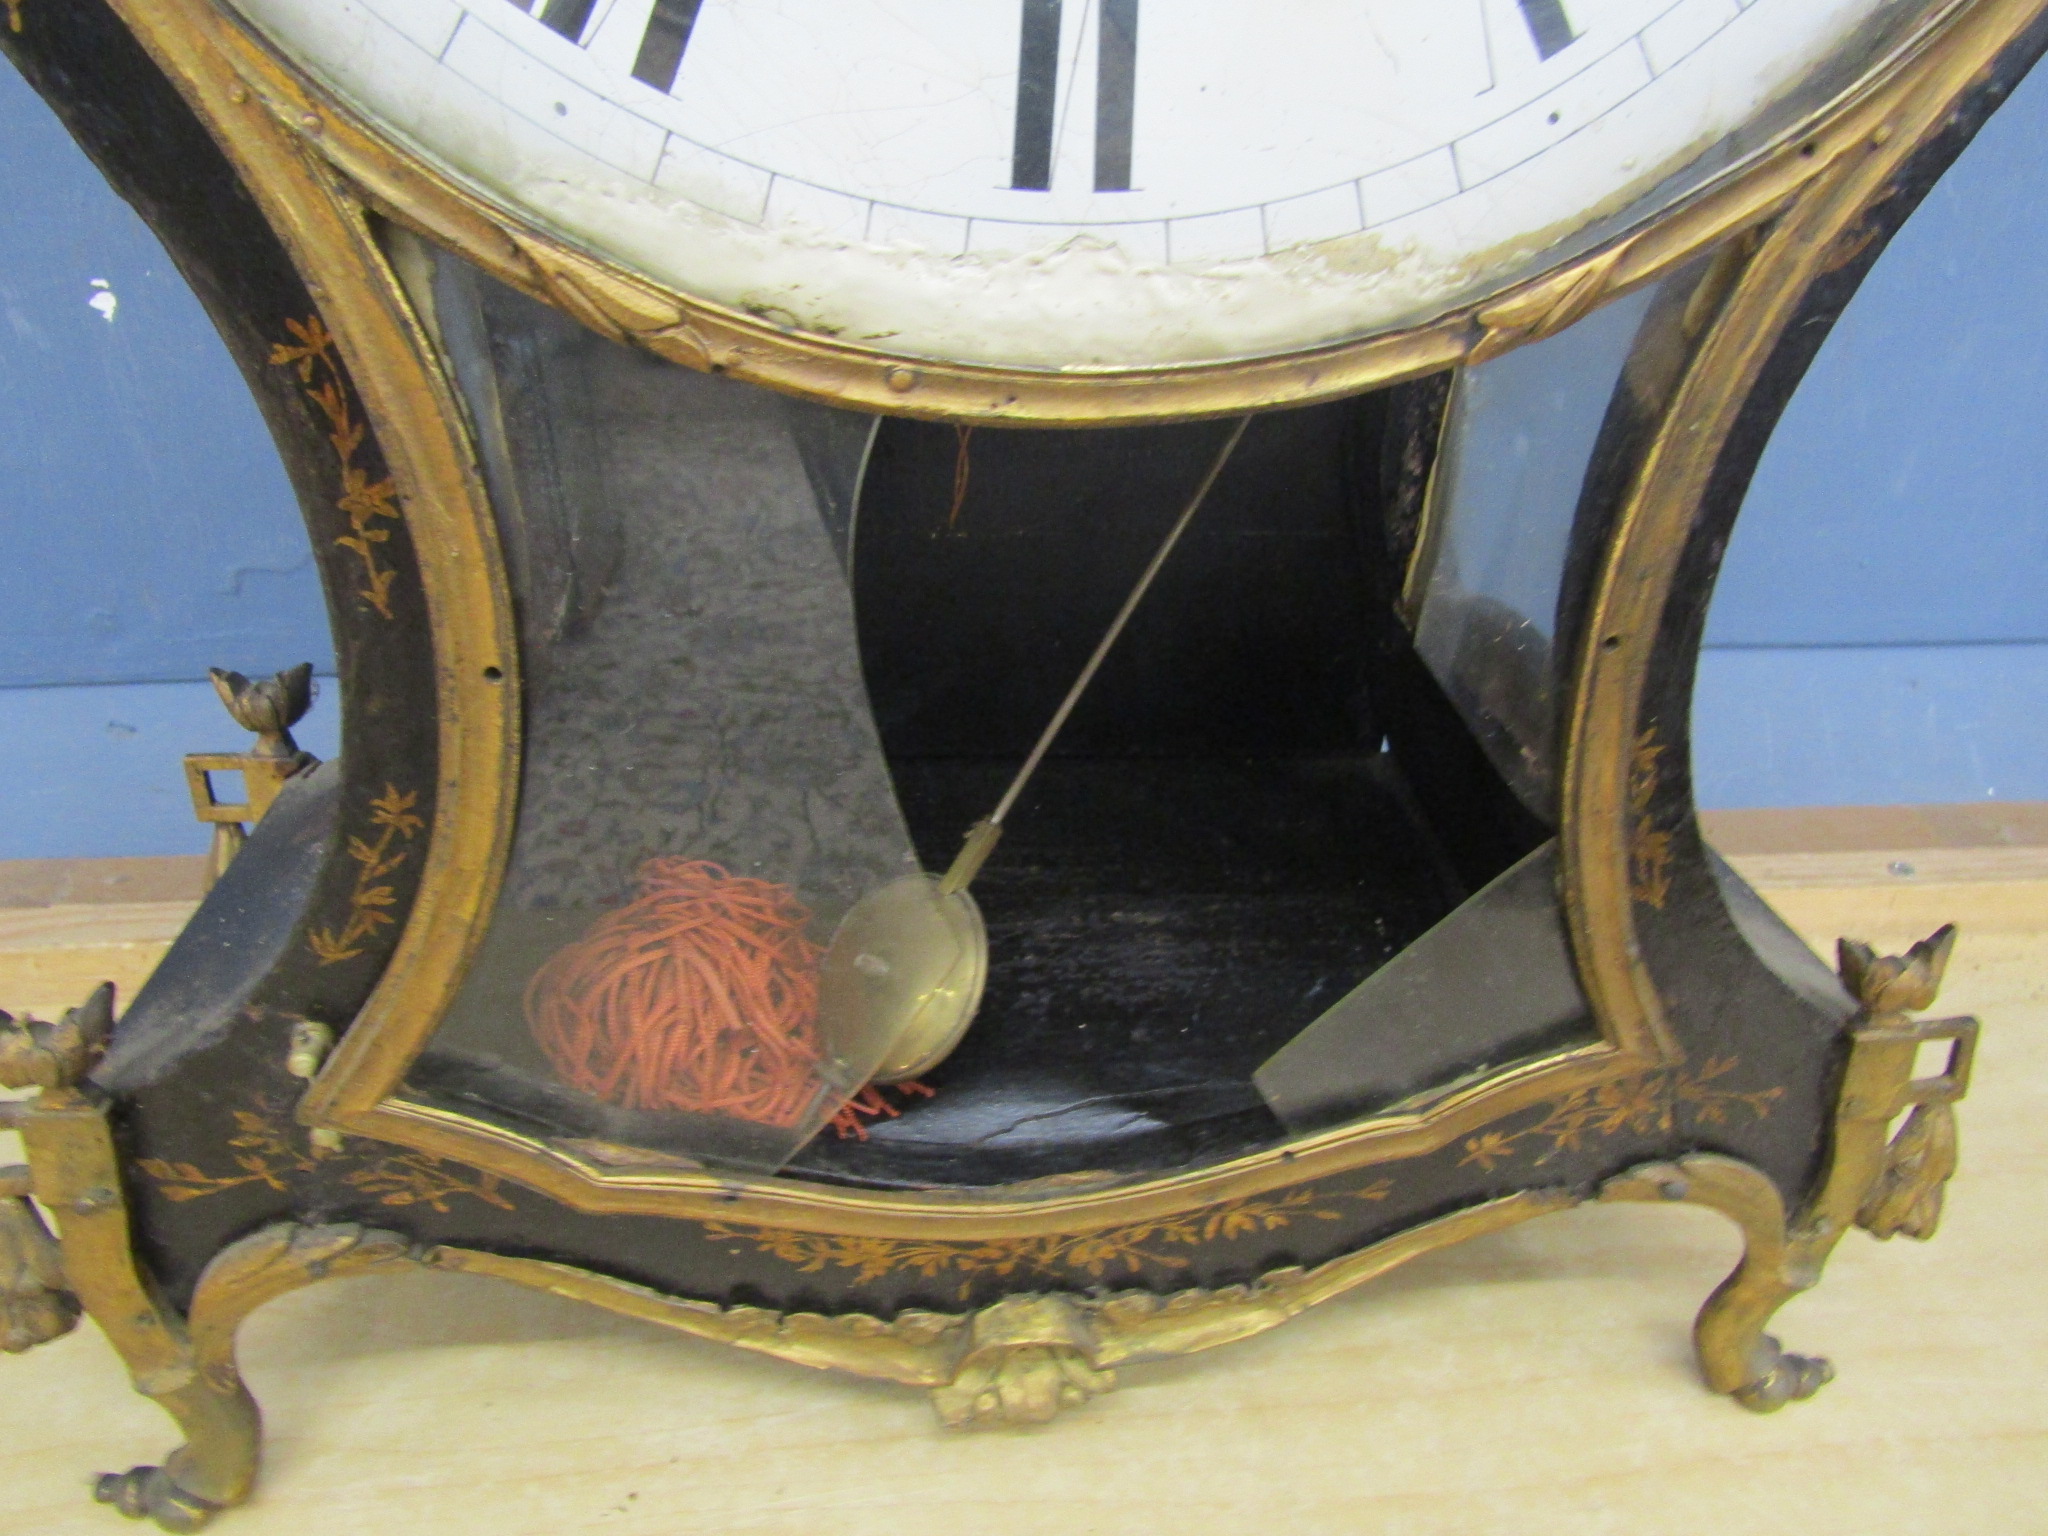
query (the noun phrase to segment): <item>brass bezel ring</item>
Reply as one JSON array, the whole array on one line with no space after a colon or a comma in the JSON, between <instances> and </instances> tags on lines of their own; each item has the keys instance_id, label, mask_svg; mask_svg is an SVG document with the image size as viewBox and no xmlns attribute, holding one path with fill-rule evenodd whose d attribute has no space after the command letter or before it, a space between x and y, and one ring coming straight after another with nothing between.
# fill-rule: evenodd
<instances>
[{"instance_id":1,"label":"brass bezel ring","mask_svg":"<svg viewBox=\"0 0 2048 1536\"><path fill-rule=\"evenodd\" d=\"M1494 356L1560 330L1601 304L1666 274L1729 236L1761 221L1859 146L1876 106L1971 12L1971 0L1954 0L1936 9L1861 81L1819 115L1645 223L1541 272L1416 324L1323 346L1259 357L1184 365L1057 370L951 362L853 345L826 336L777 327L741 310L688 295L578 246L409 154L322 87L313 84L245 26L210 9L165 24L181 30L199 26L249 102L267 112L282 131L340 175L367 206L603 334L678 363L862 411L927 419L1067 427L1169 421L1313 404Z\"/></svg>"}]
</instances>

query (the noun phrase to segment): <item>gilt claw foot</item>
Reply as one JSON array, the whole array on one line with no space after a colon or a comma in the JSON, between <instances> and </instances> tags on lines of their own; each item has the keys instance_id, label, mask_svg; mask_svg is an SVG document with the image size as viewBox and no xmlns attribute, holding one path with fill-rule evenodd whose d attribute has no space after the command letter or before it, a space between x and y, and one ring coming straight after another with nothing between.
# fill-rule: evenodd
<instances>
[{"instance_id":1,"label":"gilt claw foot","mask_svg":"<svg viewBox=\"0 0 2048 1536\"><path fill-rule=\"evenodd\" d=\"M1773 1412L1790 1402L1809 1398L1835 1377L1834 1369L1827 1359L1783 1352L1775 1336L1765 1335L1760 1342L1757 1354L1756 1369L1747 1383L1732 1394L1742 1405L1756 1412Z\"/></svg>"},{"instance_id":2,"label":"gilt claw foot","mask_svg":"<svg viewBox=\"0 0 2048 1536\"><path fill-rule=\"evenodd\" d=\"M164 1531L179 1533L197 1532L223 1507L180 1489L163 1468L155 1466L138 1466L125 1473L102 1474L97 1480L93 1495L98 1502L113 1506L130 1519L152 1519Z\"/></svg>"}]
</instances>

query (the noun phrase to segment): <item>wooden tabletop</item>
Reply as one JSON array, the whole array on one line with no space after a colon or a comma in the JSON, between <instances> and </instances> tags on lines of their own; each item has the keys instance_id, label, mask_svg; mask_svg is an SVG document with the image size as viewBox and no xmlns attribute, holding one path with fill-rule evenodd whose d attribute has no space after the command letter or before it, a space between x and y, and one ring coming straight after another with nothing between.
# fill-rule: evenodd
<instances>
[{"instance_id":1,"label":"wooden tabletop","mask_svg":"<svg viewBox=\"0 0 2048 1536\"><path fill-rule=\"evenodd\" d=\"M1894 948L1953 918L1964 930L1940 1009L1978 1012L1986 1026L1944 1228L1930 1245L1849 1236L1820 1286L1779 1314L1787 1347L1831 1356L1840 1376L1814 1400L1757 1416L1703 1390L1689 1358L1691 1316L1737 1255L1733 1228L1699 1208L1586 1207L1431 1256L1259 1338L1171 1364L1125 1370L1119 1389L1039 1430L942 1431L921 1395L749 1356L481 1278L426 1274L333 1282L277 1301L244 1329L244 1366L269 1422L265 1477L253 1503L218 1523L231 1536L349 1533L876 1536L1291 1532L1431 1536L1728 1536L1749 1531L1851 1536L2048 1533L2048 880L2017 878L1995 858L1982 867L1840 885L1788 877L1768 893L1817 948L1844 931ZM118 1362L91 1326L0 1367L0 1534L115 1533L120 1518L88 1500L89 1474L159 1459L176 1438L167 1418L128 1390Z\"/></svg>"}]
</instances>

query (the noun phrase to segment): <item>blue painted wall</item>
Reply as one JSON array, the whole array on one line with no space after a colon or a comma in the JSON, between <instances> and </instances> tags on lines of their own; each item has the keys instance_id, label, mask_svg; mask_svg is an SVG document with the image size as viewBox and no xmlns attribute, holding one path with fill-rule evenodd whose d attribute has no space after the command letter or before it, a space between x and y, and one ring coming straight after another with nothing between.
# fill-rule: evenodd
<instances>
[{"instance_id":1,"label":"blue painted wall","mask_svg":"<svg viewBox=\"0 0 2048 1536\"><path fill-rule=\"evenodd\" d=\"M194 679L210 665L269 670L300 659L333 669L324 608L294 499L253 401L199 305L144 223L111 192L51 114L11 69L0 69L0 422L0 521L8 530L8 559L0 568L0 686Z\"/></svg>"},{"instance_id":2,"label":"blue painted wall","mask_svg":"<svg viewBox=\"0 0 2048 1536\"><path fill-rule=\"evenodd\" d=\"M145 854L204 853L211 834L196 821L182 770L182 756L189 752L243 750L252 739L228 719L209 682L180 682L0 689L0 858L111 857ZM319 681L320 696L294 735L302 747L325 760L339 754L338 690L331 678Z\"/></svg>"},{"instance_id":3,"label":"blue painted wall","mask_svg":"<svg viewBox=\"0 0 2048 1536\"><path fill-rule=\"evenodd\" d=\"M2042 68L1992 119L1888 246L1819 353L1760 462L1716 596L1709 643L1725 646L1809 646L2048 642L2048 277L2048 67Z\"/></svg>"},{"instance_id":4,"label":"blue painted wall","mask_svg":"<svg viewBox=\"0 0 2048 1536\"><path fill-rule=\"evenodd\" d=\"M1728 552L1710 620L1695 711L1696 771L1701 802L1721 806L2048 798L2048 232L2048 66L2022 82L1889 245L1818 355L1763 458Z\"/></svg>"},{"instance_id":5,"label":"blue painted wall","mask_svg":"<svg viewBox=\"0 0 2048 1536\"><path fill-rule=\"evenodd\" d=\"M1893 243L1823 350L1764 459L1716 593L1696 708L1696 775L1706 806L2048 798L2048 259L2048 70L2023 85ZM209 664L263 672L304 659L331 671L331 645L302 524L259 417L205 317L153 238L10 69L0 74L0 516L10 556L0 567L0 858L199 852L207 839L186 804L178 756L241 744L202 678ZM336 751L337 693L330 680L301 737L322 756Z\"/></svg>"},{"instance_id":6,"label":"blue painted wall","mask_svg":"<svg viewBox=\"0 0 2048 1536\"><path fill-rule=\"evenodd\" d=\"M321 592L293 495L248 392L196 300L146 226L108 187L48 111L12 70L0 65L0 466L0 521L8 553L0 568L0 858L203 852L208 834L193 818L178 761L186 751L233 750L247 743L203 680L210 664L262 672L307 659L327 673L334 665ZM338 703L331 680L299 737L323 757L338 751Z\"/></svg>"}]
</instances>

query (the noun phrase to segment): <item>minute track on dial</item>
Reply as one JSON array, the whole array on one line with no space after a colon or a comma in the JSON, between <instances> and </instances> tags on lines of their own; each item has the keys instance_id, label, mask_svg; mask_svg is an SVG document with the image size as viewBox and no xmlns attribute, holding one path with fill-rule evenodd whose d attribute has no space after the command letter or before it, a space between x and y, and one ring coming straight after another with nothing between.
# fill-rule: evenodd
<instances>
[{"instance_id":1,"label":"minute track on dial","mask_svg":"<svg viewBox=\"0 0 2048 1536\"><path fill-rule=\"evenodd\" d=\"M1807 81L1865 74L1898 49L1941 0L1762 0L1724 9L1651 0L1486 0L1436 9L1397 0L1272 0L1250 27L1241 0L977 0L607 0L350 0L228 0L361 114L515 214L689 298L766 317L784 330L876 346L894 358L1033 369L1179 368L1345 345L1428 322L1539 274L1613 221L1648 219L1767 144Z\"/></svg>"}]
</instances>

